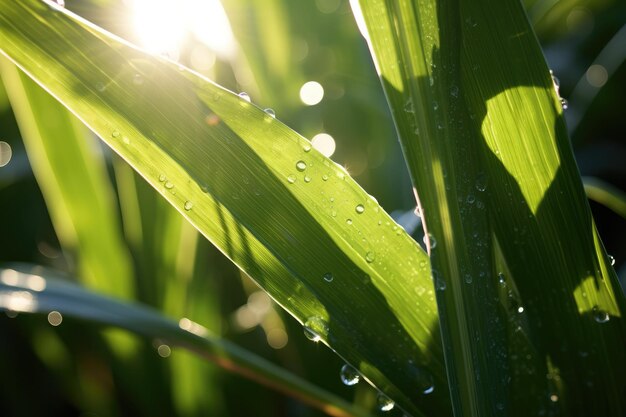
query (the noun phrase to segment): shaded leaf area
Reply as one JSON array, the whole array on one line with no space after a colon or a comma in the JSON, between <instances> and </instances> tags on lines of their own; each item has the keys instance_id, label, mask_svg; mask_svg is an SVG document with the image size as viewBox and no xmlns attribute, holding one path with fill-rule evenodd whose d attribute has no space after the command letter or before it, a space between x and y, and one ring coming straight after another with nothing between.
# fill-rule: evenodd
<instances>
[{"instance_id":1,"label":"shaded leaf area","mask_svg":"<svg viewBox=\"0 0 626 417\"><path fill-rule=\"evenodd\" d=\"M225 369L294 397L324 411L330 416L368 416L366 412L319 388L258 356L212 334L204 327L185 318L176 323L153 310L139 305L92 293L66 281L62 275L46 268L23 264L17 264L7 268L0 269L0 309L16 313L41 313L48 314L48 321L55 326L60 324L66 316L83 320L89 323L120 327L143 336L161 340L161 352L169 352L170 346L180 346L214 362Z\"/></svg>"},{"instance_id":2,"label":"shaded leaf area","mask_svg":"<svg viewBox=\"0 0 626 417\"><path fill-rule=\"evenodd\" d=\"M364 376L411 414L448 413L449 408L428 258L418 245L339 167L312 149L309 142L252 104L170 61L148 55L51 4L37 1L16 2L4 1L0 10L0 50L83 121L136 170L213 243L263 287L272 297L325 343L362 372Z\"/></svg>"},{"instance_id":3,"label":"shaded leaf area","mask_svg":"<svg viewBox=\"0 0 626 417\"><path fill-rule=\"evenodd\" d=\"M626 368L623 295L595 229L569 143L559 101L542 54L518 1L439 1L381 0L360 2L369 40L412 176L430 240L431 261L438 288L438 304L454 410L460 415L622 415L626 410L626 390L622 376Z\"/></svg>"}]
</instances>

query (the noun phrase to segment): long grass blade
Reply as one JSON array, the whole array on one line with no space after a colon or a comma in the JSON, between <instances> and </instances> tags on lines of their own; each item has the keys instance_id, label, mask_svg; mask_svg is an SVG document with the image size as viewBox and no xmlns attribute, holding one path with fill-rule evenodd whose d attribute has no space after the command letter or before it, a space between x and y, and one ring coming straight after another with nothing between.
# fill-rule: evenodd
<instances>
[{"instance_id":1,"label":"long grass blade","mask_svg":"<svg viewBox=\"0 0 626 417\"><path fill-rule=\"evenodd\" d=\"M519 1L362 0L356 14L362 13L363 23L408 162L429 239L429 250L435 279L446 361L455 416L514 415L623 415L626 411L626 390L622 376L626 370L624 300L617 279L595 230L563 122L561 106L540 49Z\"/></svg>"},{"instance_id":2,"label":"long grass blade","mask_svg":"<svg viewBox=\"0 0 626 417\"><path fill-rule=\"evenodd\" d=\"M17 313L46 313L57 312L51 318L60 323L64 317L72 317L92 323L123 328L142 336L165 341L170 346L179 346L215 363L225 369L294 397L327 413L332 416L345 416L366 417L368 413L321 389L293 374L227 341L214 336L204 327L187 319L182 319L177 323L146 307L90 292L70 283L61 275L51 270L36 266L21 264L0 269L0 309Z\"/></svg>"}]
</instances>

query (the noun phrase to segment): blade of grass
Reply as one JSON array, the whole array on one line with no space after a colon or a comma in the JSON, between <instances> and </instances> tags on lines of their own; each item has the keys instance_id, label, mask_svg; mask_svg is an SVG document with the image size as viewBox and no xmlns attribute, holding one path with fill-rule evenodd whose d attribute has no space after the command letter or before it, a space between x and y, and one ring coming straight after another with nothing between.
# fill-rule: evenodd
<instances>
[{"instance_id":1,"label":"blade of grass","mask_svg":"<svg viewBox=\"0 0 626 417\"><path fill-rule=\"evenodd\" d=\"M562 118L561 107L541 51L519 1L463 1L360 0L360 5L370 44L412 176L429 239L432 266L438 289L437 296L446 362L455 414L466 416L501 415L622 415L626 410L626 391L622 379L626 370L624 300L615 275L593 225Z\"/></svg>"},{"instance_id":2,"label":"blade of grass","mask_svg":"<svg viewBox=\"0 0 626 417\"><path fill-rule=\"evenodd\" d=\"M33 81L22 73L5 58L0 58L0 72L7 88L13 111L17 120L33 171L43 194L59 240L71 259L77 257L79 275L90 288L120 297L131 298L134 292L131 261L122 236L112 188L107 175L103 155L91 147L95 144L88 140L89 132L72 114Z\"/></svg>"},{"instance_id":3,"label":"blade of grass","mask_svg":"<svg viewBox=\"0 0 626 417\"><path fill-rule=\"evenodd\" d=\"M141 174L154 187L207 238L251 276L318 339L327 344L361 371L365 378L395 400L400 407L415 415L450 413L438 331L434 296L425 253L342 169L311 148L310 143L259 108L174 63L145 54L49 2L1 0L0 6L0 50L74 113Z\"/></svg>"},{"instance_id":4,"label":"blade of grass","mask_svg":"<svg viewBox=\"0 0 626 417\"><path fill-rule=\"evenodd\" d=\"M610 209L625 219L626 219L626 193L613 185L595 177L583 177L582 179L586 195L590 199Z\"/></svg>"},{"instance_id":5,"label":"blade of grass","mask_svg":"<svg viewBox=\"0 0 626 417\"><path fill-rule=\"evenodd\" d=\"M54 271L37 266L20 264L0 269L0 309L14 312L47 314L55 310L63 316L74 317L88 322L123 328L146 337L162 340L173 346L179 346L215 363L227 370L265 385L317 408L332 416L367 416L368 414L334 395L323 390L271 363L227 341L214 336L205 328L186 319L177 323L146 307L90 292L70 283Z\"/></svg>"}]
</instances>

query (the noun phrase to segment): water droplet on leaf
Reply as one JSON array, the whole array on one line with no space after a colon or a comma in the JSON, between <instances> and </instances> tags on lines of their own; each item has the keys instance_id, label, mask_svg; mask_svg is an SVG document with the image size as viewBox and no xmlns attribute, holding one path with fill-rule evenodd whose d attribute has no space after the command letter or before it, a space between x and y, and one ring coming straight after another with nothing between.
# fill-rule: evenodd
<instances>
[{"instance_id":1,"label":"water droplet on leaf","mask_svg":"<svg viewBox=\"0 0 626 417\"><path fill-rule=\"evenodd\" d=\"M487 176L484 174L479 174L476 180L475 185L476 190L483 192L486 190L487 186Z\"/></svg>"},{"instance_id":2,"label":"water droplet on leaf","mask_svg":"<svg viewBox=\"0 0 626 417\"><path fill-rule=\"evenodd\" d=\"M369 263L371 263L375 261L376 257L375 253L372 251L368 251L365 256L366 261Z\"/></svg>"},{"instance_id":3,"label":"water droplet on leaf","mask_svg":"<svg viewBox=\"0 0 626 417\"><path fill-rule=\"evenodd\" d=\"M248 102L251 102L251 99L248 93L244 92L240 92L238 95L239 97Z\"/></svg>"},{"instance_id":4,"label":"water droplet on leaf","mask_svg":"<svg viewBox=\"0 0 626 417\"><path fill-rule=\"evenodd\" d=\"M191 210L193 206L193 203L190 201L186 201L184 204L184 209L187 211Z\"/></svg>"},{"instance_id":5,"label":"water droplet on leaf","mask_svg":"<svg viewBox=\"0 0 626 417\"><path fill-rule=\"evenodd\" d=\"M358 204L355 208L355 210L358 214L362 214L365 210L364 206L362 204Z\"/></svg>"},{"instance_id":6,"label":"water droplet on leaf","mask_svg":"<svg viewBox=\"0 0 626 417\"><path fill-rule=\"evenodd\" d=\"M305 162L301 160L298 160L296 164L296 169L301 172L305 170L307 166Z\"/></svg>"},{"instance_id":7,"label":"water droplet on leaf","mask_svg":"<svg viewBox=\"0 0 626 417\"><path fill-rule=\"evenodd\" d=\"M390 411L394 408L395 404L393 400L392 400L384 394L383 393L379 393L377 397L377 402L379 410L385 412Z\"/></svg>"},{"instance_id":8,"label":"water droplet on leaf","mask_svg":"<svg viewBox=\"0 0 626 417\"><path fill-rule=\"evenodd\" d=\"M605 323L609 321L610 319L610 315L605 311L601 309L597 306L596 305L593 309L593 316L595 321L599 323Z\"/></svg>"},{"instance_id":9,"label":"water droplet on leaf","mask_svg":"<svg viewBox=\"0 0 626 417\"><path fill-rule=\"evenodd\" d=\"M360 373L353 367L351 365L345 364L341 369L340 373L340 377L343 384L347 386L353 386L357 384L360 380Z\"/></svg>"},{"instance_id":10,"label":"water droplet on leaf","mask_svg":"<svg viewBox=\"0 0 626 417\"><path fill-rule=\"evenodd\" d=\"M271 117L271 118L275 118L276 116L275 112L274 110L270 108L266 108L264 111L266 114L267 115Z\"/></svg>"},{"instance_id":11,"label":"water droplet on leaf","mask_svg":"<svg viewBox=\"0 0 626 417\"><path fill-rule=\"evenodd\" d=\"M312 316L305 321L304 328L304 333L307 338L312 341L318 342L328 335L329 328L327 322L322 318L318 316Z\"/></svg>"},{"instance_id":12,"label":"water droplet on leaf","mask_svg":"<svg viewBox=\"0 0 626 417\"><path fill-rule=\"evenodd\" d=\"M334 277L332 273L330 272L328 272L323 275L323 277L324 281L328 282L332 282L334 279Z\"/></svg>"}]
</instances>

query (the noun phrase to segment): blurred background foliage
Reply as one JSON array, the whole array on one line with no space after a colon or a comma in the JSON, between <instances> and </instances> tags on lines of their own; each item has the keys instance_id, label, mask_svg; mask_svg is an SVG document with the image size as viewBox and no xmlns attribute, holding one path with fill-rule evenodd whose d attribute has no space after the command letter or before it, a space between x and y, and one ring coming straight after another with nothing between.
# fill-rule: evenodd
<instances>
[{"instance_id":1,"label":"blurred background foliage","mask_svg":"<svg viewBox=\"0 0 626 417\"><path fill-rule=\"evenodd\" d=\"M299 326L203 238L127 166L84 129L84 144L67 144L68 149L52 149L23 138L26 128L8 98L10 77L4 70L0 89L0 264L17 261L46 265L83 278L81 285L105 291L122 275L127 283L109 291L154 307L175 320L186 317L313 382L367 408L375 409L375 392L363 384L346 388L338 378L343 361L323 346L308 342ZM215 0L176 2L154 1L68 0L65 7L123 38L170 57L234 91L247 91L256 105L274 110L278 118L308 138L321 150L346 167L353 177L407 228L414 227L412 190L387 107L365 43L359 35L347 0L223 0L223 10ZM8 313L0 315L0 372L6 376L0 395L0 416L216 415L315 416L321 413L269 389L229 373L180 349L171 350L162 341L142 339L120 330L96 328L68 318L59 323L40 317ZM624 286L626 277L626 222L623 196L626 191L626 117L623 97L626 87L626 4L619 0L528 0L524 1L549 65L560 82L560 95L568 100L566 117L581 174L585 177L595 221ZM50 99L47 105L55 120L41 122L55 133L81 128ZM104 261L93 254L93 247L108 247ZM91 180L70 184L78 174L88 176ZM415 230L414 237L421 242L420 230Z\"/></svg>"}]
</instances>

